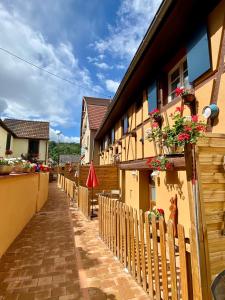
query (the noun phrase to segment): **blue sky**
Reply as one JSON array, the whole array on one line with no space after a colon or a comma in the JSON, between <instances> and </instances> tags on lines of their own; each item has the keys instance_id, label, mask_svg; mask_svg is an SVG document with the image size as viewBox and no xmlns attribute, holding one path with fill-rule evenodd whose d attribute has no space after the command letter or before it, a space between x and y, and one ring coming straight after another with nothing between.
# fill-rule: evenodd
<instances>
[{"instance_id":1,"label":"blue sky","mask_svg":"<svg viewBox=\"0 0 225 300\"><path fill-rule=\"evenodd\" d=\"M49 120L51 127L51 139L56 141L56 132L61 131L61 141L79 141L81 103L83 95L89 96L113 98L119 84L161 1L157 0L49 0L42 1L38 0L2 0L0 4L0 47L9 51L26 60L74 83L73 85L53 77L11 56L0 50L0 117L4 119L6 117L36 120Z\"/></svg>"}]
</instances>

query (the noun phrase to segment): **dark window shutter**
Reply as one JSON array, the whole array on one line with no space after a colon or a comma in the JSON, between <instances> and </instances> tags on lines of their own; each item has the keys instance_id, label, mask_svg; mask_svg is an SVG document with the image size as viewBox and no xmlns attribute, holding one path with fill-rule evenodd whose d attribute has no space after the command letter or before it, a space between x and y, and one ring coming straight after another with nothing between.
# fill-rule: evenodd
<instances>
[{"instance_id":1,"label":"dark window shutter","mask_svg":"<svg viewBox=\"0 0 225 300\"><path fill-rule=\"evenodd\" d=\"M128 118L126 114L124 117L124 134L128 132Z\"/></svg>"},{"instance_id":2,"label":"dark window shutter","mask_svg":"<svg viewBox=\"0 0 225 300\"><path fill-rule=\"evenodd\" d=\"M155 80L149 87L148 90L148 111L150 112L155 109L157 108L157 84Z\"/></svg>"},{"instance_id":3,"label":"dark window shutter","mask_svg":"<svg viewBox=\"0 0 225 300\"><path fill-rule=\"evenodd\" d=\"M210 61L209 45L208 40L207 29L206 25L200 25L202 26L198 28L196 32L193 32L193 35L187 46L187 60L188 66L189 82L192 82L202 75L204 73L209 70L211 66Z\"/></svg>"}]
</instances>

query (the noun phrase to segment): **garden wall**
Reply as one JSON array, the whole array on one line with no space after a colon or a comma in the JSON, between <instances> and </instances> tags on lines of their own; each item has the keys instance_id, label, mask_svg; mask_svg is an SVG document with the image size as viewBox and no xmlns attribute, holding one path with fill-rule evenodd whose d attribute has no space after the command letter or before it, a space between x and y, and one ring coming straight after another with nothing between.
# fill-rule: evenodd
<instances>
[{"instance_id":1,"label":"garden wall","mask_svg":"<svg viewBox=\"0 0 225 300\"><path fill-rule=\"evenodd\" d=\"M0 257L2 256L10 245L23 229L37 211L40 210L46 201L48 196L48 173L34 173L32 174L22 174L14 175L0 176Z\"/></svg>"}]
</instances>

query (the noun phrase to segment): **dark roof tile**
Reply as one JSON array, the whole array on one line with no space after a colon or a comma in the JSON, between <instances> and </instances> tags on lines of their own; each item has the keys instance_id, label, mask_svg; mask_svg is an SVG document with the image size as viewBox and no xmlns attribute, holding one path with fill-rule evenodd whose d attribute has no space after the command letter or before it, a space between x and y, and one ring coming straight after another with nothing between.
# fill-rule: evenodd
<instances>
[{"instance_id":1,"label":"dark roof tile","mask_svg":"<svg viewBox=\"0 0 225 300\"><path fill-rule=\"evenodd\" d=\"M49 122L35 121L24 120L10 119L6 119L3 121L8 128L15 133L16 137L21 138L41 139L49 139Z\"/></svg>"}]
</instances>

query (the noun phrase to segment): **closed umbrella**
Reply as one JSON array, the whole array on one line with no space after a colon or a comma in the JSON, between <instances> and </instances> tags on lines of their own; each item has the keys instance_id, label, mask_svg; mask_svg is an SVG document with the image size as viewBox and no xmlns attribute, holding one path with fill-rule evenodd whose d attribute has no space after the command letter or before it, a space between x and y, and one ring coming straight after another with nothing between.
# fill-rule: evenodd
<instances>
[{"instance_id":1,"label":"closed umbrella","mask_svg":"<svg viewBox=\"0 0 225 300\"><path fill-rule=\"evenodd\" d=\"M92 206L91 211L91 217L94 217L93 209L94 211L93 204L93 188L97 187L99 184L99 182L94 168L93 161L91 161L91 162L88 175L86 183L86 185L88 188L92 188L92 197L91 208Z\"/></svg>"}]
</instances>

